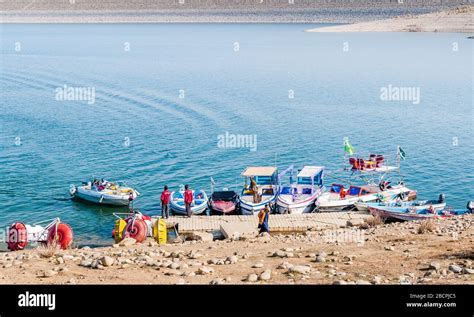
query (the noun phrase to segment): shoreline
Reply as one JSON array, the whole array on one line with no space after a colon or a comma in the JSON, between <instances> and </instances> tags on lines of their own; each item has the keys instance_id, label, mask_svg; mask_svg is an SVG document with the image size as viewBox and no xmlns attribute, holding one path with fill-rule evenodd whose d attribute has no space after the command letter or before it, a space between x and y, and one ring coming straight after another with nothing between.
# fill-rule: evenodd
<instances>
[{"instance_id":1,"label":"shoreline","mask_svg":"<svg viewBox=\"0 0 474 317\"><path fill-rule=\"evenodd\" d=\"M120 0L113 3L96 3L91 0L85 0L80 3L67 5L47 0L33 2L25 1L21 4L17 2L8 0L0 4L0 24L23 23L79 23L83 24L100 23L108 24L113 23L305 23L318 24L322 23L341 24L375 21L402 16L407 14L418 15L454 8L457 3L445 4L417 4L403 5L391 3L374 3L369 2L353 3L337 2L330 4L320 1L296 3L292 5L270 0L264 4L254 3L236 3L222 0L218 5L211 1L187 0L185 5L177 5L176 1L155 3L145 0L140 0L133 3Z\"/></svg>"},{"instance_id":2,"label":"shoreline","mask_svg":"<svg viewBox=\"0 0 474 317\"><path fill-rule=\"evenodd\" d=\"M306 30L306 32L325 33L373 32L434 32L457 33L474 33L474 24L473 20L474 10L474 6L468 5L444 11L414 16L410 15L406 16L376 21L364 22L352 24L317 28Z\"/></svg>"},{"instance_id":3,"label":"shoreline","mask_svg":"<svg viewBox=\"0 0 474 317\"><path fill-rule=\"evenodd\" d=\"M430 226L421 221L363 225L334 230L310 231L298 234L279 234L210 241L195 240L159 245L153 240L149 239L140 244L125 242L108 247L91 248L87 247L64 250L31 249L22 251L0 253L0 284L225 284L373 284L474 284L473 246L474 242L474 214L440 220L432 220ZM334 237L334 232L343 232L345 238L341 240L332 240L327 237ZM345 239L351 234L363 239L356 242Z\"/></svg>"}]
</instances>

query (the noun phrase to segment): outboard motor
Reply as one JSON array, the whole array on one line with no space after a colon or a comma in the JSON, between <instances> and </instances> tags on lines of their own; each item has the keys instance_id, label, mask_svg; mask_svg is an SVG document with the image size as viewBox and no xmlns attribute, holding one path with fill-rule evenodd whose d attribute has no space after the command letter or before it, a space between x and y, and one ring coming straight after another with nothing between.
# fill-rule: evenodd
<instances>
[{"instance_id":1,"label":"outboard motor","mask_svg":"<svg viewBox=\"0 0 474 317\"><path fill-rule=\"evenodd\" d=\"M399 196L400 200L405 201L406 197L407 198L406 194L407 195L405 192L401 192L398 194L398 198Z\"/></svg>"},{"instance_id":2,"label":"outboard motor","mask_svg":"<svg viewBox=\"0 0 474 317\"><path fill-rule=\"evenodd\" d=\"M445 196L442 192L439 196L438 203L444 203L445 201Z\"/></svg>"},{"instance_id":3,"label":"outboard motor","mask_svg":"<svg viewBox=\"0 0 474 317\"><path fill-rule=\"evenodd\" d=\"M474 211L474 201L468 201L467 205L467 209L471 212L469 213L473 213Z\"/></svg>"}]
</instances>

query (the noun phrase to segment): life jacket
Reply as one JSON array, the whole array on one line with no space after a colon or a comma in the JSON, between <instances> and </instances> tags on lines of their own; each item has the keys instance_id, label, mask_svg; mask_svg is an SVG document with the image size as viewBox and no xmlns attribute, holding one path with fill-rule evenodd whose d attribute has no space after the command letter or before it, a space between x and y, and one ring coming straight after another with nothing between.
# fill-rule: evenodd
<instances>
[{"instance_id":1,"label":"life jacket","mask_svg":"<svg viewBox=\"0 0 474 317\"><path fill-rule=\"evenodd\" d=\"M344 190L345 189L341 189L339 193L340 198L343 199L345 198L346 194Z\"/></svg>"}]
</instances>

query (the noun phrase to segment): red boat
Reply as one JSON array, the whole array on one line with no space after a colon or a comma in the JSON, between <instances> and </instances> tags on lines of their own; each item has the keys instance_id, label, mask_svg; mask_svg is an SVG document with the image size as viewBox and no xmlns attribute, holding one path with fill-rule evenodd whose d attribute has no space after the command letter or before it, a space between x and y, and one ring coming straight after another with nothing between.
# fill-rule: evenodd
<instances>
[{"instance_id":1,"label":"red boat","mask_svg":"<svg viewBox=\"0 0 474 317\"><path fill-rule=\"evenodd\" d=\"M216 215L226 215L235 214L238 208L238 196L235 191L214 191L209 199L208 204L211 214Z\"/></svg>"}]
</instances>

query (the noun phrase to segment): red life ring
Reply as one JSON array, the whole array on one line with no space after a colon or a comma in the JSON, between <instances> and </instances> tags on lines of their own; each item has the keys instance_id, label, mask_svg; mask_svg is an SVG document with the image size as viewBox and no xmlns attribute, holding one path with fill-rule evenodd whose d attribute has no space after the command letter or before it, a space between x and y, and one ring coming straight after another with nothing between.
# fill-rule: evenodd
<instances>
[{"instance_id":1,"label":"red life ring","mask_svg":"<svg viewBox=\"0 0 474 317\"><path fill-rule=\"evenodd\" d=\"M27 246L28 242L27 230L25 224L20 222L19 222L12 224L8 231L8 235L7 240L8 249L12 251L21 250L22 250Z\"/></svg>"},{"instance_id":2,"label":"red life ring","mask_svg":"<svg viewBox=\"0 0 474 317\"><path fill-rule=\"evenodd\" d=\"M136 218L134 219L136 220L129 220L124 230L125 234L123 235L126 237L130 237L135 239L137 243L141 243L142 242L146 239L148 228L144 220Z\"/></svg>"},{"instance_id":3,"label":"red life ring","mask_svg":"<svg viewBox=\"0 0 474 317\"><path fill-rule=\"evenodd\" d=\"M50 244L56 241L62 249L67 249L72 242L73 240L73 232L71 227L67 224L63 223L59 223L50 228L49 231L47 238L47 243Z\"/></svg>"}]
</instances>

